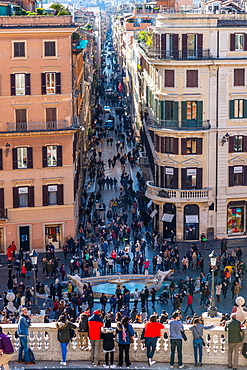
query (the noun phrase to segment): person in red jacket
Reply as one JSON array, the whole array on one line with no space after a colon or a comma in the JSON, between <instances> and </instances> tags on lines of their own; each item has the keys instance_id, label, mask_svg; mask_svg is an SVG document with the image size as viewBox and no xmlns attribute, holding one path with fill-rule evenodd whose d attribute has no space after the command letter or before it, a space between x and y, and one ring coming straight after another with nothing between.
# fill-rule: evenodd
<instances>
[{"instance_id":1,"label":"person in red jacket","mask_svg":"<svg viewBox=\"0 0 247 370\"><path fill-rule=\"evenodd\" d=\"M92 315L88 320L88 333L91 344L91 357L92 365L93 363L96 368L100 363L99 362L99 355L101 336L101 327L103 327L103 321L100 315L100 311L99 310L95 310Z\"/></svg>"},{"instance_id":2,"label":"person in red jacket","mask_svg":"<svg viewBox=\"0 0 247 370\"><path fill-rule=\"evenodd\" d=\"M157 362L152 360L152 359L155 352L157 340L161 335L161 330L164 329L164 325L158 322L157 320L157 316L155 315L151 315L149 321L145 325L144 331L144 335L145 345L147 349L148 365L150 366L156 363Z\"/></svg>"},{"instance_id":3,"label":"person in red jacket","mask_svg":"<svg viewBox=\"0 0 247 370\"><path fill-rule=\"evenodd\" d=\"M185 311L184 312L185 316L189 308L191 309L191 314L194 315L194 311L192 305L193 301L193 297L190 292L187 294L187 306Z\"/></svg>"}]
</instances>

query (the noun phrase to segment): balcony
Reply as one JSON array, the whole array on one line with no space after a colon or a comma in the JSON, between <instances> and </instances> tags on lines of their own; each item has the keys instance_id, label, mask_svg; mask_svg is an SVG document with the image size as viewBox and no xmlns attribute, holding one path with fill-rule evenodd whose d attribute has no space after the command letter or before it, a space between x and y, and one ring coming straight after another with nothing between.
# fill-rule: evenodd
<instances>
[{"instance_id":1,"label":"balcony","mask_svg":"<svg viewBox=\"0 0 247 370\"><path fill-rule=\"evenodd\" d=\"M206 201L212 201L213 199L212 192L212 188L196 189L176 189L162 188L154 186L152 181L147 181L146 185L147 187L145 195L150 199L157 201L165 201L168 199L169 202L175 203L195 201L199 202Z\"/></svg>"},{"instance_id":2,"label":"balcony","mask_svg":"<svg viewBox=\"0 0 247 370\"><path fill-rule=\"evenodd\" d=\"M153 59L172 60L170 59L177 60L203 60L212 59L213 55L211 54L210 49L204 50L162 50L151 48L144 43L145 42L141 42L140 41L139 46L145 53L148 58Z\"/></svg>"},{"instance_id":3,"label":"balcony","mask_svg":"<svg viewBox=\"0 0 247 370\"><path fill-rule=\"evenodd\" d=\"M0 212L0 220L4 220L8 219L8 214L7 209L1 209Z\"/></svg>"},{"instance_id":4,"label":"balcony","mask_svg":"<svg viewBox=\"0 0 247 370\"><path fill-rule=\"evenodd\" d=\"M182 121L174 120L161 120L153 118L148 116L146 120L145 121L147 126L151 128L158 128L162 129L164 128L178 130L209 130L211 127L209 119L204 121L200 120L180 120Z\"/></svg>"},{"instance_id":5,"label":"balcony","mask_svg":"<svg viewBox=\"0 0 247 370\"><path fill-rule=\"evenodd\" d=\"M63 121L50 121L44 122L46 121L36 122L23 122L19 123L7 122L7 132L25 132L46 131L53 131L66 130L73 129L73 127L68 126L68 122L65 120L61 120Z\"/></svg>"}]
</instances>

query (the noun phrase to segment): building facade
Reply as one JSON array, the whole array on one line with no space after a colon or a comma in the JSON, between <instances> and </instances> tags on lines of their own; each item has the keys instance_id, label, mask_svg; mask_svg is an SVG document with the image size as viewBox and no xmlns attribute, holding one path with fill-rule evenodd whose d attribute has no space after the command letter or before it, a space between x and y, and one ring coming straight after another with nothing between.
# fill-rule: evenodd
<instances>
[{"instance_id":1,"label":"building facade","mask_svg":"<svg viewBox=\"0 0 247 370\"><path fill-rule=\"evenodd\" d=\"M153 29L152 46L135 40L133 47L133 59L141 68L136 68L133 78L135 82L135 104L138 108L142 123L141 135L145 142L154 180L147 182L146 196L153 201L153 207L157 212L154 218L154 226L164 238L169 238L172 230L176 232L177 240L199 240L201 233L205 233L209 239L245 235L247 230L247 177L246 162L247 158L246 121L247 116L246 91L247 23L244 15L212 15L176 14L172 15L160 14Z\"/></svg>"},{"instance_id":2,"label":"building facade","mask_svg":"<svg viewBox=\"0 0 247 370\"><path fill-rule=\"evenodd\" d=\"M71 35L75 28L70 16L54 17L56 16L42 17L0 17L1 26L0 35L1 55L0 136L1 140L0 161L1 165L0 180L0 251L5 251L7 246L14 240L18 247L28 250L34 248L43 251L48 242L52 241L56 248L60 248L69 234L74 236L77 225L75 206L75 197L78 185L75 181L76 156L76 145L78 126L74 121L72 98L72 48Z\"/></svg>"}]
</instances>

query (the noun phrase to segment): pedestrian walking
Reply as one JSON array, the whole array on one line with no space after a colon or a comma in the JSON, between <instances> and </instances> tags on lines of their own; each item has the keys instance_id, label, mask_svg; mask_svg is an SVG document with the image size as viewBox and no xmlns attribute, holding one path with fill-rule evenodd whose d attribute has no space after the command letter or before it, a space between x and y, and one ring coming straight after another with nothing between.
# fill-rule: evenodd
<instances>
[{"instance_id":1,"label":"pedestrian walking","mask_svg":"<svg viewBox=\"0 0 247 370\"><path fill-rule=\"evenodd\" d=\"M154 359L153 358L156 348L157 339L161 337L161 331L164 327L164 325L157 321L157 316L155 315L151 315L149 321L145 324L144 331L144 335L145 345L147 349L147 353L148 363L149 366L153 365L157 362L152 360Z\"/></svg>"},{"instance_id":2,"label":"pedestrian walking","mask_svg":"<svg viewBox=\"0 0 247 370\"><path fill-rule=\"evenodd\" d=\"M193 314L194 316L194 310L192 305L193 301L193 297L191 293L189 292L187 295L187 306L185 311L184 312L185 316L186 315L189 308L190 308L192 316Z\"/></svg>"}]
</instances>

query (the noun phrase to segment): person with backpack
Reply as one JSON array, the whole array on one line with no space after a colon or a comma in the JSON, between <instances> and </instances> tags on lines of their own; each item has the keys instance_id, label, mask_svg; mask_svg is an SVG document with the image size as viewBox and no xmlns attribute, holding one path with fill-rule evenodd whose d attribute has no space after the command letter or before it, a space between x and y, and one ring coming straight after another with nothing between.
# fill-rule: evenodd
<instances>
[{"instance_id":1,"label":"person with backpack","mask_svg":"<svg viewBox=\"0 0 247 370\"><path fill-rule=\"evenodd\" d=\"M58 328L58 332L57 337L61 347L62 353L62 360L60 363L61 365L66 366L67 345L68 345L70 341L73 337L75 333L74 331L77 327L76 325L71 322L68 321L67 316L66 314L61 314L58 319L56 326Z\"/></svg>"},{"instance_id":2,"label":"person with backpack","mask_svg":"<svg viewBox=\"0 0 247 370\"><path fill-rule=\"evenodd\" d=\"M2 328L0 325L0 366L4 366L4 370L9 370L9 366L8 363L11 359L13 355L14 351L11 341L8 335L7 335L2 332Z\"/></svg>"},{"instance_id":3,"label":"person with backpack","mask_svg":"<svg viewBox=\"0 0 247 370\"><path fill-rule=\"evenodd\" d=\"M88 336L88 319L90 316L90 308L87 308L86 311L82 312L79 317L79 321L78 322L79 326L78 330L80 341L81 350L84 349L84 341Z\"/></svg>"},{"instance_id":4,"label":"person with backpack","mask_svg":"<svg viewBox=\"0 0 247 370\"><path fill-rule=\"evenodd\" d=\"M116 334L116 329L112 328L111 325L111 320L110 318L106 318L104 325L105 326L101 328L101 337L103 340L103 351L105 354L105 362L106 362L103 366L107 368L114 368L117 366L113 364L114 362L114 354L115 348L114 341ZM110 355L110 367L109 364L109 353Z\"/></svg>"}]
</instances>

